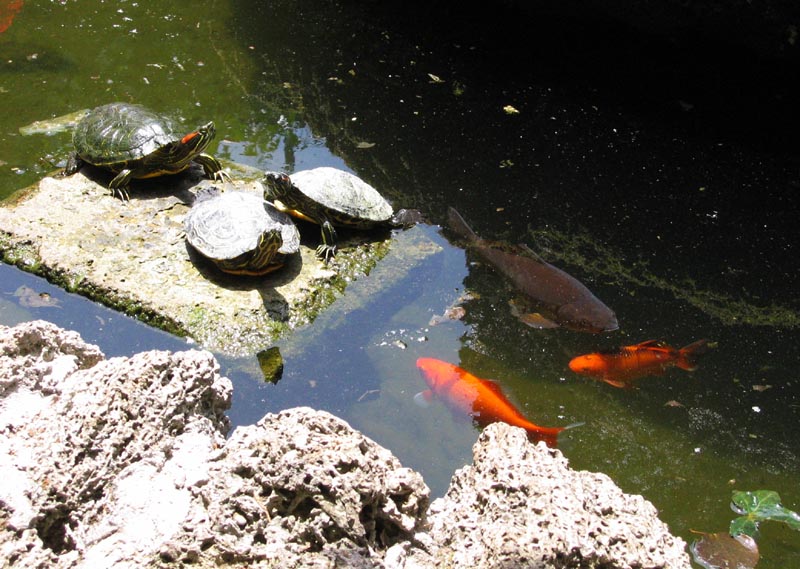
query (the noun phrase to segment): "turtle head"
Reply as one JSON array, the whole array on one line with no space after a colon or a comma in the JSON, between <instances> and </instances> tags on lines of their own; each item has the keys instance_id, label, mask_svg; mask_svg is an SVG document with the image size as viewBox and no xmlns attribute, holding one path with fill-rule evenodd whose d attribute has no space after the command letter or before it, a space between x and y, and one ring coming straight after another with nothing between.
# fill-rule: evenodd
<instances>
[{"instance_id":1,"label":"turtle head","mask_svg":"<svg viewBox=\"0 0 800 569\"><path fill-rule=\"evenodd\" d=\"M215 127L213 122L209 122L196 130L185 135L176 146L180 147L184 147L186 152L194 154L202 152L208 145L215 135Z\"/></svg>"},{"instance_id":2,"label":"turtle head","mask_svg":"<svg viewBox=\"0 0 800 569\"><path fill-rule=\"evenodd\" d=\"M179 140L170 144L167 149L169 156L164 160L167 164L186 167L195 157L203 152L215 135L215 127L213 122L210 122L189 133Z\"/></svg>"},{"instance_id":3,"label":"turtle head","mask_svg":"<svg viewBox=\"0 0 800 569\"><path fill-rule=\"evenodd\" d=\"M264 190L264 199L269 201L270 200L279 199L288 195L292 190L293 185L288 174L284 173L273 172L267 171L263 180Z\"/></svg>"}]
</instances>

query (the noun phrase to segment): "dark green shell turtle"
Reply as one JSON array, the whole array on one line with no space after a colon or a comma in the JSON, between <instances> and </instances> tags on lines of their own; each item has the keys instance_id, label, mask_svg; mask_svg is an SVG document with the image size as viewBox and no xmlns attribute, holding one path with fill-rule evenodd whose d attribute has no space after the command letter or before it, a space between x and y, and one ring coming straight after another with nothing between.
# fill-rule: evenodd
<instances>
[{"instance_id":1,"label":"dark green shell turtle","mask_svg":"<svg viewBox=\"0 0 800 569\"><path fill-rule=\"evenodd\" d=\"M299 232L289 216L275 208L258 194L235 191L213 193L199 197L185 218L184 227L188 243L201 254L215 263L221 271L239 275L262 275L282 267L286 256L299 251L300 241Z\"/></svg>"},{"instance_id":2,"label":"dark green shell turtle","mask_svg":"<svg viewBox=\"0 0 800 569\"><path fill-rule=\"evenodd\" d=\"M364 229L373 227L394 225L392 206L377 190L353 174L332 167L319 167L314 169L299 171L289 176L285 173L267 172L263 182L265 186L264 197L278 208L296 217L318 224L321 228L322 242L317 248L317 254L326 261L335 256L337 243L336 226L347 226Z\"/></svg>"},{"instance_id":3,"label":"dark green shell turtle","mask_svg":"<svg viewBox=\"0 0 800 569\"><path fill-rule=\"evenodd\" d=\"M118 174L109 184L112 194L127 200L127 187L132 179L179 173L187 168L193 161L201 164L207 176L214 179L223 180L228 177L215 157L203 152L215 134L214 123L210 122L185 135L179 134L171 120L139 105L124 103L113 103L94 108L76 125L73 137L75 152L66 165L64 175L76 173L86 162Z\"/></svg>"}]
</instances>

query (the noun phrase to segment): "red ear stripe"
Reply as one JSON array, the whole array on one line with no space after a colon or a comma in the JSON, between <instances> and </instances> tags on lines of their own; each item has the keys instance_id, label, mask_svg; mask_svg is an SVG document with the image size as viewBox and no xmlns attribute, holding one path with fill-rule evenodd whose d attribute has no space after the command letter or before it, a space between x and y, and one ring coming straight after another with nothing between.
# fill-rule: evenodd
<instances>
[{"instance_id":1,"label":"red ear stripe","mask_svg":"<svg viewBox=\"0 0 800 569\"><path fill-rule=\"evenodd\" d=\"M187 144L189 142L194 138L200 134L197 130L186 135L181 139L181 143L183 144Z\"/></svg>"}]
</instances>

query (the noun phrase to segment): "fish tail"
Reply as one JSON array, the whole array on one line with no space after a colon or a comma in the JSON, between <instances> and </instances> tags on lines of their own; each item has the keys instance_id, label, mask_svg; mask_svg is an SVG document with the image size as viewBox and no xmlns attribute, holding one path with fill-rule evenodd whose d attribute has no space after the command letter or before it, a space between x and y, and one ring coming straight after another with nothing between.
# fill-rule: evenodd
<instances>
[{"instance_id":1,"label":"fish tail","mask_svg":"<svg viewBox=\"0 0 800 569\"><path fill-rule=\"evenodd\" d=\"M450 228L462 237L472 242L479 240L479 236L475 233L458 212L451 205L448 209L448 220Z\"/></svg>"},{"instance_id":2,"label":"fish tail","mask_svg":"<svg viewBox=\"0 0 800 569\"><path fill-rule=\"evenodd\" d=\"M551 428L545 427L537 427L535 428L530 428L526 429L529 441L533 443L543 441L549 447L556 448L558 443L558 434L563 431L566 427L555 427Z\"/></svg>"},{"instance_id":3,"label":"fish tail","mask_svg":"<svg viewBox=\"0 0 800 569\"><path fill-rule=\"evenodd\" d=\"M679 351L679 355L676 366L687 371L692 371L696 370L698 366L697 361L698 358L709 351L713 347L707 339L701 339L681 348Z\"/></svg>"}]
</instances>

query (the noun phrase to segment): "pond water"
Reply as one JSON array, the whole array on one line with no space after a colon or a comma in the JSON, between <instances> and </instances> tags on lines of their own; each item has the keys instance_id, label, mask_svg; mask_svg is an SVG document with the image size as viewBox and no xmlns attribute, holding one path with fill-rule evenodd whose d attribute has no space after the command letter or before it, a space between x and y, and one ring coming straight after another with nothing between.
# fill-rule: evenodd
<instances>
[{"instance_id":1,"label":"pond water","mask_svg":"<svg viewBox=\"0 0 800 569\"><path fill-rule=\"evenodd\" d=\"M422 409L413 399L425 386L414 365L423 355L453 362L482 378L494 378L513 402L537 425L583 424L562 434L560 446L573 467L607 473L626 491L651 499L673 532L692 542L691 530L723 531L734 515L728 506L732 490L775 489L789 508L800 510L800 412L797 196L800 180L796 104L800 81L795 68L715 45L675 45L596 22L539 15L535 18L507 13L444 15L435 2L397 13L377 2L198 2L188 11L184 2L26 2L1 37L0 196L7 196L62 165L70 152L70 133L21 136L20 126L115 100L136 102L175 116L191 127L213 118L218 130L212 153L264 169L298 170L324 164L350 169L375 185L397 205L422 209L431 222L417 228L442 248L409 274L357 308L337 307L279 345L285 357L284 377L274 385L261 382L252 361L221 359L223 372L235 382L232 422L242 426L283 408L304 404L340 415L424 475L435 496L442 495L454 470L469 461L478 430L437 403ZM603 335L529 328L512 317L508 304L514 293L502 277L442 230L448 205L457 208L483 238L527 245L583 282L618 315L620 330ZM187 343L53 287L11 266L0 265L0 323L41 317L79 331L111 356L152 348L183 349ZM577 354L659 338L679 347L704 337L717 344L692 374L675 369L625 390L573 374L566 365ZM781 524L766 522L759 540L764 568L800 566L800 536ZM430 320L469 292L464 318L431 326ZM49 293L53 303L30 302L28 291Z\"/></svg>"}]
</instances>

